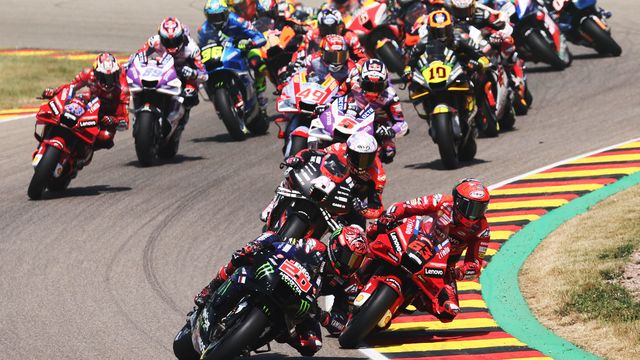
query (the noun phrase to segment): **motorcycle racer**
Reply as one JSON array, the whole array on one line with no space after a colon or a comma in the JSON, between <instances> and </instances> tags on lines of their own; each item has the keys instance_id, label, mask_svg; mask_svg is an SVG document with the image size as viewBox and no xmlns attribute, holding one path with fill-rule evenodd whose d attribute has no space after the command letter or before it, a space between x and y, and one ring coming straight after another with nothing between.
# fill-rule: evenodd
<instances>
[{"instance_id":1,"label":"motorcycle racer","mask_svg":"<svg viewBox=\"0 0 640 360\"><path fill-rule=\"evenodd\" d=\"M368 104L374 109L376 116L376 127L375 131L377 139L381 144L380 158L383 163L391 163L395 157L396 151L395 138L403 136L408 133L408 125L404 118L403 112L399 98L389 79L387 68L381 60L377 59L368 59L360 68L360 72L353 82L352 91L353 97L358 104L363 107Z\"/></svg>"},{"instance_id":2,"label":"motorcycle racer","mask_svg":"<svg viewBox=\"0 0 640 360\"><path fill-rule=\"evenodd\" d=\"M325 8L318 13L317 20L317 26L309 30L305 36L304 43L300 45L299 54L305 54L312 53L318 50L322 39L328 35L333 34L341 35L345 40L348 46L350 58L358 64L364 63L368 58L366 54L366 50L362 47L357 35L352 31L346 29L341 13L337 10L333 8Z\"/></svg>"},{"instance_id":3,"label":"motorcycle racer","mask_svg":"<svg viewBox=\"0 0 640 360\"><path fill-rule=\"evenodd\" d=\"M156 54L163 54L168 53L173 57L175 69L183 84L183 89L182 96L185 100L182 104L178 101L174 101L173 109L169 115L167 120L172 123L182 117L182 122L180 126L185 126L188 119L189 110L199 103L198 92L198 84L206 81L208 76L202 64L201 59L200 50L195 41L189 34L188 28L182 24L180 20L174 17L167 17L161 23L157 34L150 37L143 47L137 53L142 53L146 57ZM183 105L186 110L183 117L180 110ZM133 55L129 61L133 61Z\"/></svg>"},{"instance_id":4,"label":"motorcycle racer","mask_svg":"<svg viewBox=\"0 0 640 360\"><path fill-rule=\"evenodd\" d=\"M94 144L94 150L113 148L116 129L122 131L128 129L129 125L128 105L130 95L125 73L121 71L121 67L116 58L111 53L101 53L97 57L92 67L84 69L76 75L72 82L54 89L48 88L43 91L42 97L48 99L53 97L64 88L70 85L74 86L76 90L87 87L89 92L83 96L90 98L96 97L100 98L99 126L100 130Z\"/></svg>"},{"instance_id":5,"label":"motorcycle racer","mask_svg":"<svg viewBox=\"0 0 640 360\"><path fill-rule=\"evenodd\" d=\"M226 4L226 0L208 0L204 8L204 12L206 19L198 30L199 40L200 47L204 46L211 40L218 40L222 37L233 37L237 42L237 47L242 51L247 51L247 60L254 73L255 79L255 88L260 108L263 113L266 113L266 108L268 101L264 93L266 89L266 84L267 68L259 48L266 44L266 40L262 34L254 29L251 23L242 18L235 13L230 11Z\"/></svg>"},{"instance_id":6,"label":"motorcycle racer","mask_svg":"<svg viewBox=\"0 0 640 360\"><path fill-rule=\"evenodd\" d=\"M330 312L323 311L316 306L313 312L300 324L296 325L296 333L287 339L287 343L296 349L304 356L313 356L322 346L322 336L319 325L325 326L331 333L339 333L346 324L349 296L346 291L354 295L359 287L358 277L353 277L365 258L367 250L364 230L358 226L347 226L337 230L332 235L329 241L329 246L313 238L303 239L284 239L274 232L266 232L240 249L234 252L230 261L219 269L215 278L194 298L194 302L198 308L203 308L215 292L235 271L239 267L252 264L256 253L272 248L275 242L289 242L295 247L309 254L316 253L326 265L321 267L320 274L322 281L319 296L326 295L335 295L336 301Z\"/></svg>"},{"instance_id":7,"label":"motorcycle racer","mask_svg":"<svg viewBox=\"0 0 640 360\"><path fill-rule=\"evenodd\" d=\"M429 235L423 234L432 241L440 242L449 239L452 245L448 263L450 280L450 284L447 290L450 302L447 313L435 314L441 321L451 321L458 311L458 301L455 280L472 280L479 277L482 265L483 258L490 240L490 231L485 214L490 198L489 190L478 180L470 178L466 178L459 181L452 190L452 195L440 194L428 195L391 205L378 221L367 229L368 238L374 238L376 234L383 230L380 226L388 226L398 220L417 215L429 216L433 218L434 228ZM455 266L465 249L466 253L462 266Z\"/></svg>"}]
</instances>

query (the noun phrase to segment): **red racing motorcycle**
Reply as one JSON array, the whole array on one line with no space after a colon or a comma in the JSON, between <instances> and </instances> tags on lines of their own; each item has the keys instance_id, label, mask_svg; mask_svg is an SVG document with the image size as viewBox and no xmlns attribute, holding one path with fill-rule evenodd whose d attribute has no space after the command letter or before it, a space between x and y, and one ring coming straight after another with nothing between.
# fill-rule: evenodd
<instances>
[{"instance_id":1,"label":"red racing motorcycle","mask_svg":"<svg viewBox=\"0 0 640 360\"><path fill-rule=\"evenodd\" d=\"M432 230L433 218L426 216L414 216L402 220L395 228L377 235L375 239L369 241L370 262L366 266L366 273L372 275L354 301L351 318L339 338L340 345L344 348L356 348L360 341L377 328L386 328L394 317L409 305L413 305L420 310L439 313L445 308L441 294L445 291L446 279L450 278L447 263L451 247L449 240L445 239L439 243L428 241L417 232L421 230L427 233L427 238L436 238ZM379 229L384 227L378 223Z\"/></svg>"},{"instance_id":2,"label":"red racing motorcycle","mask_svg":"<svg viewBox=\"0 0 640 360\"><path fill-rule=\"evenodd\" d=\"M362 44L368 53L369 57L381 59L392 72L402 75L404 67L404 63L401 46L401 42L404 37L402 27L395 24L391 21L391 15L387 8L387 4L373 1L364 5L358 11L347 25L348 29L355 32L360 39Z\"/></svg>"},{"instance_id":3,"label":"red racing motorcycle","mask_svg":"<svg viewBox=\"0 0 640 360\"><path fill-rule=\"evenodd\" d=\"M49 102L41 105L36 117L36 122L34 135L39 143L38 148L33 154L32 163L35 171L28 188L28 195L32 200L40 199L45 188L54 191L61 191L66 189L71 181L83 167L91 161L93 154L93 145L99 132L98 117L100 102L97 97L90 99L83 96L75 96L75 85L68 85L60 90Z\"/></svg>"}]
</instances>

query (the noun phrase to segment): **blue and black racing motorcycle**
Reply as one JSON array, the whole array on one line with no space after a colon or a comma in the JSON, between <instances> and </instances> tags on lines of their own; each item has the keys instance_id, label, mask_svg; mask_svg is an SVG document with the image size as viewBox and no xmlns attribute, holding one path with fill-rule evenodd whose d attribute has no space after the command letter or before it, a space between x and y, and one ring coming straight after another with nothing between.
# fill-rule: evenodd
<instances>
[{"instance_id":1,"label":"blue and black racing motorcycle","mask_svg":"<svg viewBox=\"0 0 640 360\"><path fill-rule=\"evenodd\" d=\"M551 4L553 11L559 12L559 25L563 34L565 34L566 38L573 43L593 48L601 55L605 55L610 54L614 56L619 56L622 52L620 45L611 37L611 30L606 21L612 14L596 5L597 0L554 0Z\"/></svg>"},{"instance_id":2,"label":"blue and black racing motorcycle","mask_svg":"<svg viewBox=\"0 0 640 360\"><path fill-rule=\"evenodd\" d=\"M229 133L234 140L244 140L249 133L262 134L267 132L269 125L268 118L260 110L254 86L254 81L245 54L237 48L233 38L228 38L221 40L211 40L201 48L202 61L209 75L205 88L209 98L214 104L217 114L222 120Z\"/></svg>"}]
</instances>

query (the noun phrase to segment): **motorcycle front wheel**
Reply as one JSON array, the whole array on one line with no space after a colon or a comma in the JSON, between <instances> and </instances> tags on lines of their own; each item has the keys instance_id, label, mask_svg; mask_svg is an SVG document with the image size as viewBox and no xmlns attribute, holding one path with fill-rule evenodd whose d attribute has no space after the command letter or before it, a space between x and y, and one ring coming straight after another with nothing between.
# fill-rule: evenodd
<instances>
[{"instance_id":1,"label":"motorcycle front wheel","mask_svg":"<svg viewBox=\"0 0 640 360\"><path fill-rule=\"evenodd\" d=\"M621 55L622 51L620 46L611 36L608 32L598 26L593 19L589 18L582 22L581 27L582 32L591 38L594 47L599 54L604 55L610 54L616 57Z\"/></svg>"},{"instance_id":2,"label":"motorcycle front wheel","mask_svg":"<svg viewBox=\"0 0 640 360\"><path fill-rule=\"evenodd\" d=\"M179 331L179 332L174 339L173 346L174 355L180 360L196 360L200 358L200 356L195 350L193 346L192 339L191 328L189 322Z\"/></svg>"},{"instance_id":3,"label":"motorcycle front wheel","mask_svg":"<svg viewBox=\"0 0 640 360\"><path fill-rule=\"evenodd\" d=\"M529 47L534 55L543 62L549 64L554 68L558 70L564 70L568 66L559 56L556 52L552 44L548 43L539 32L535 31L531 31L527 36L526 40Z\"/></svg>"},{"instance_id":4,"label":"motorcycle front wheel","mask_svg":"<svg viewBox=\"0 0 640 360\"><path fill-rule=\"evenodd\" d=\"M201 358L204 360L230 360L242 354L244 350L255 345L261 334L268 324L268 320L265 314L260 310L252 306L251 308L244 311L240 315L241 318L235 320L233 325L229 328L220 340L213 346L207 349Z\"/></svg>"},{"instance_id":5,"label":"motorcycle front wheel","mask_svg":"<svg viewBox=\"0 0 640 360\"><path fill-rule=\"evenodd\" d=\"M459 162L452 126L451 112L435 114L431 124L434 132L443 164L446 169L453 169L458 168Z\"/></svg>"},{"instance_id":6,"label":"motorcycle front wheel","mask_svg":"<svg viewBox=\"0 0 640 360\"><path fill-rule=\"evenodd\" d=\"M43 192L53 177L53 174L59 162L62 152L57 148L53 146L48 146L41 159L36 167L28 188L28 196L33 200L37 200L41 198Z\"/></svg>"},{"instance_id":7,"label":"motorcycle front wheel","mask_svg":"<svg viewBox=\"0 0 640 360\"><path fill-rule=\"evenodd\" d=\"M156 139L155 122L156 120L154 115L150 112L145 111L138 114L136 118L135 146L136 154L139 162L141 166L147 167L152 165L157 155L158 147Z\"/></svg>"},{"instance_id":8,"label":"motorcycle front wheel","mask_svg":"<svg viewBox=\"0 0 640 360\"><path fill-rule=\"evenodd\" d=\"M402 58L395 48L391 42L387 42L381 47L376 50L378 56L389 69L390 71L402 76L404 67L404 63Z\"/></svg>"},{"instance_id":9,"label":"motorcycle front wheel","mask_svg":"<svg viewBox=\"0 0 640 360\"><path fill-rule=\"evenodd\" d=\"M379 286L371 296L362 306L347 325L339 337L340 347L349 349L353 348L357 348L359 343L374 330L376 326L397 299L398 295L394 290L384 283L380 283Z\"/></svg>"},{"instance_id":10,"label":"motorcycle front wheel","mask_svg":"<svg viewBox=\"0 0 640 360\"><path fill-rule=\"evenodd\" d=\"M214 105L227 130L232 138L237 141L245 140L249 131L245 125L244 120L240 118L234 107L234 104L231 99L228 89L222 87L215 89L213 99Z\"/></svg>"}]
</instances>

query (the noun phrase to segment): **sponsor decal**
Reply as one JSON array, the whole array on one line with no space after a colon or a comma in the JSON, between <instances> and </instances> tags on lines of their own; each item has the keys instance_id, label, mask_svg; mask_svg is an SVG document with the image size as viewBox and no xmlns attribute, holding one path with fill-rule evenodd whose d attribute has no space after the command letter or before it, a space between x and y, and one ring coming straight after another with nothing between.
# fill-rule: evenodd
<instances>
[{"instance_id":1,"label":"sponsor decal","mask_svg":"<svg viewBox=\"0 0 640 360\"><path fill-rule=\"evenodd\" d=\"M389 252L387 252L387 254L390 258L396 262L399 260L395 255Z\"/></svg>"},{"instance_id":2,"label":"sponsor decal","mask_svg":"<svg viewBox=\"0 0 640 360\"><path fill-rule=\"evenodd\" d=\"M425 275L428 277L443 277L444 275L444 271L443 269L429 268L425 268Z\"/></svg>"},{"instance_id":3,"label":"sponsor decal","mask_svg":"<svg viewBox=\"0 0 640 360\"><path fill-rule=\"evenodd\" d=\"M401 290L401 286L399 282L393 278L387 278L383 281L397 290L399 291Z\"/></svg>"},{"instance_id":4,"label":"sponsor decal","mask_svg":"<svg viewBox=\"0 0 640 360\"><path fill-rule=\"evenodd\" d=\"M96 126L97 124L98 123L94 120L90 120L88 121L83 121L79 123L80 127L85 127Z\"/></svg>"},{"instance_id":5,"label":"sponsor decal","mask_svg":"<svg viewBox=\"0 0 640 360\"><path fill-rule=\"evenodd\" d=\"M297 317L301 316L307 313L309 310L311 306L311 303L303 299L301 299L300 305L298 310L296 314Z\"/></svg>"},{"instance_id":6,"label":"sponsor decal","mask_svg":"<svg viewBox=\"0 0 640 360\"><path fill-rule=\"evenodd\" d=\"M402 252L402 248L400 242L396 233L395 232L391 232L389 235L389 239L390 238L395 251L397 252L395 253L400 253Z\"/></svg>"},{"instance_id":7,"label":"sponsor decal","mask_svg":"<svg viewBox=\"0 0 640 360\"><path fill-rule=\"evenodd\" d=\"M415 222L414 218L410 218L407 220L405 233L408 235L412 234L414 229Z\"/></svg>"},{"instance_id":8,"label":"sponsor decal","mask_svg":"<svg viewBox=\"0 0 640 360\"><path fill-rule=\"evenodd\" d=\"M480 199L484 197L485 197L485 192L482 190L471 191L470 196L471 198Z\"/></svg>"},{"instance_id":9,"label":"sponsor decal","mask_svg":"<svg viewBox=\"0 0 640 360\"><path fill-rule=\"evenodd\" d=\"M490 237L490 228L486 228L479 236L480 237Z\"/></svg>"}]
</instances>

